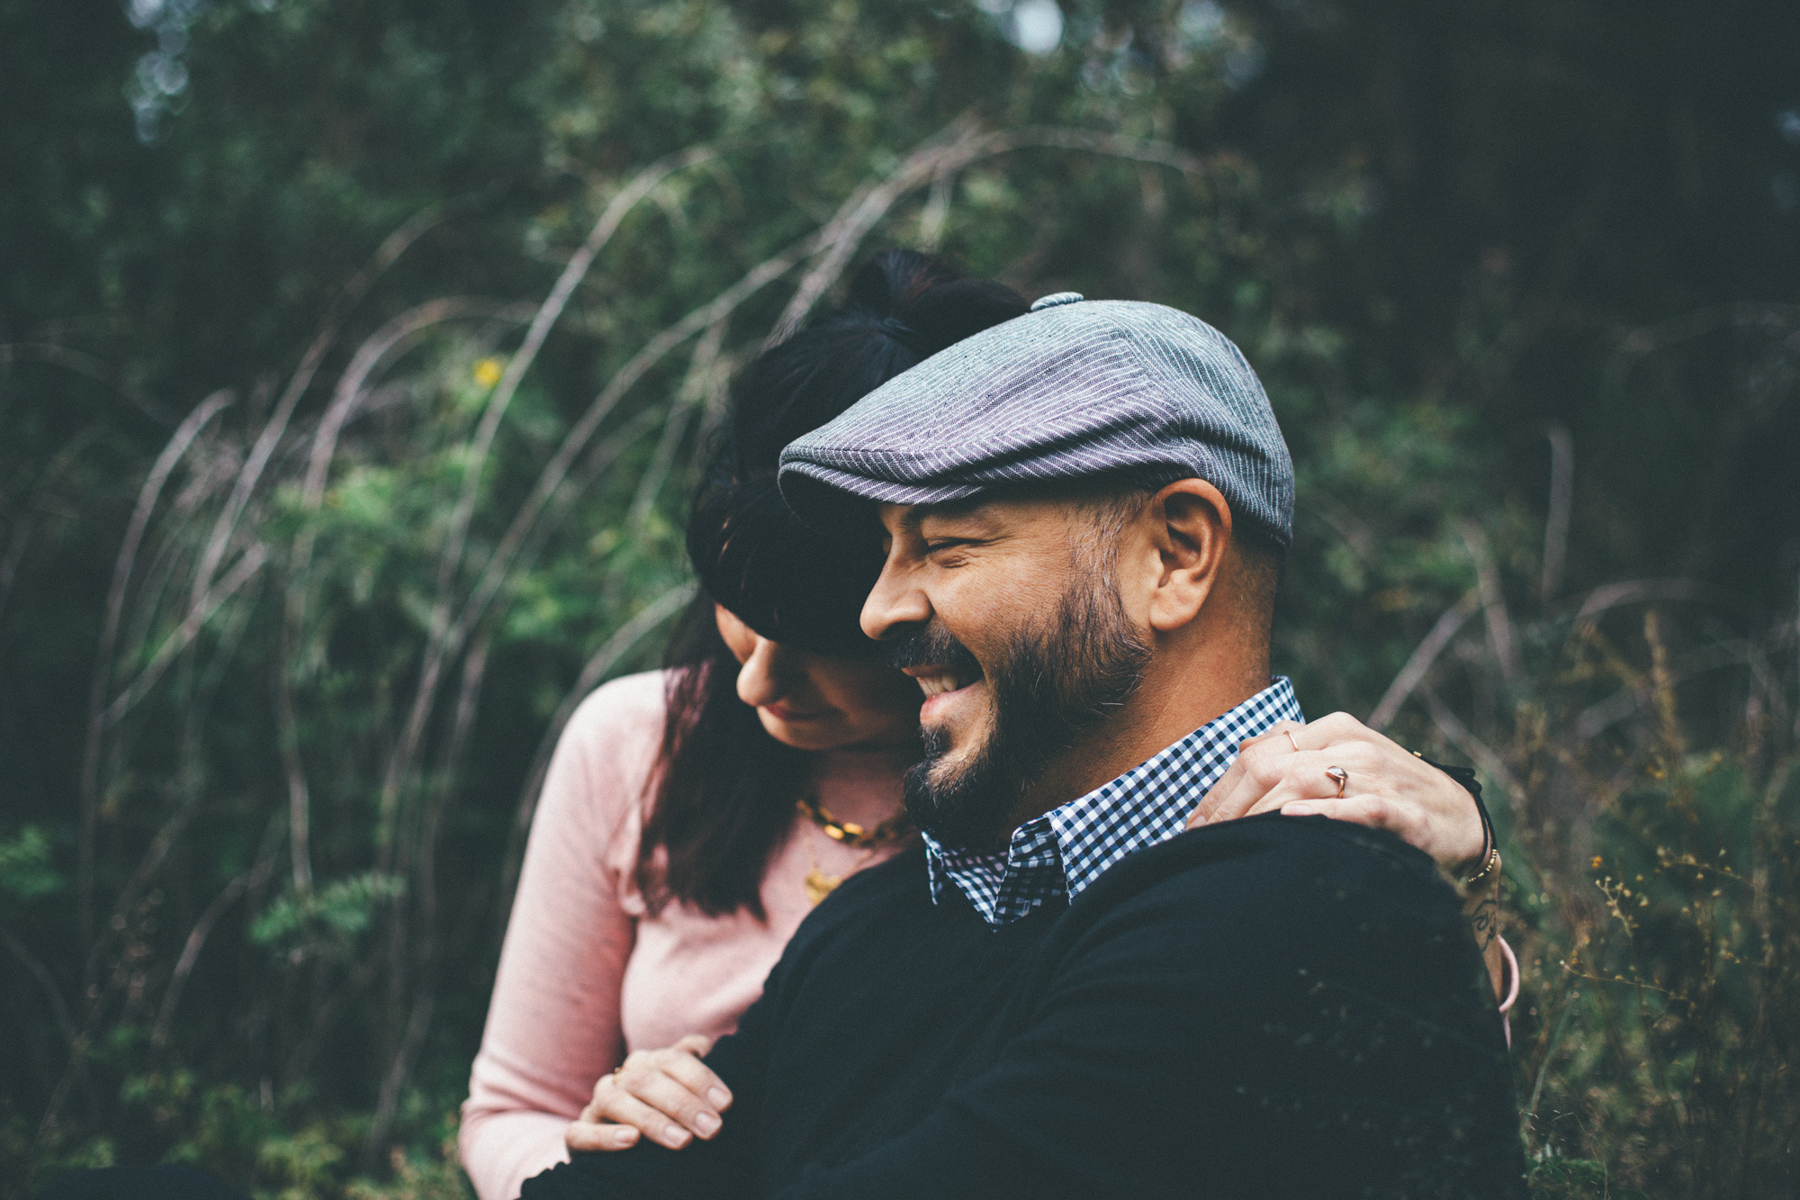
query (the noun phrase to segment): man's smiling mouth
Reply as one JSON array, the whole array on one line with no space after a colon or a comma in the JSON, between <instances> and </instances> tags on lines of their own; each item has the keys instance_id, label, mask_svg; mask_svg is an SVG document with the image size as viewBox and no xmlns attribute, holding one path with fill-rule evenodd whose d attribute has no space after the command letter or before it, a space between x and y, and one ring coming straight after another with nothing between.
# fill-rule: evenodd
<instances>
[{"instance_id":1,"label":"man's smiling mouth","mask_svg":"<svg viewBox=\"0 0 1800 1200\"><path fill-rule=\"evenodd\" d=\"M915 677L925 697L929 698L960 689L976 680L967 679L953 673L920 674Z\"/></svg>"}]
</instances>

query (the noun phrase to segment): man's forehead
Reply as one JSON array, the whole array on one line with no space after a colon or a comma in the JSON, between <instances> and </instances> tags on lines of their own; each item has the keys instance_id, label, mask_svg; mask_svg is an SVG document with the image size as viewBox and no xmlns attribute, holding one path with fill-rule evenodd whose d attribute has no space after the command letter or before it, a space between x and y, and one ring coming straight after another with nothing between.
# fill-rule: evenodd
<instances>
[{"instance_id":1,"label":"man's forehead","mask_svg":"<svg viewBox=\"0 0 1800 1200\"><path fill-rule=\"evenodd\" d=\"M987 494L947 501L913 504L880 503L875 508L884 533L890 535L919 531L924 525L952 524L994 535L1004 532L1022 532L1029 527L1054 524L1059 527L1082 509L1081 499L1074 496Z\"/></svg>"},{"instance_id":2,"label":"man's forehead","mask_svg":"<svg viewBox=\"0 0 1800 1200\"><path fill-rule=\"evenodd\" d=\"M877 512L881 525L890 532L916 529L930 518L957 519L978 516L993 507L993 498L977 496L947 501L913 504L878 503Z\"/></svg>"}]
</instances>

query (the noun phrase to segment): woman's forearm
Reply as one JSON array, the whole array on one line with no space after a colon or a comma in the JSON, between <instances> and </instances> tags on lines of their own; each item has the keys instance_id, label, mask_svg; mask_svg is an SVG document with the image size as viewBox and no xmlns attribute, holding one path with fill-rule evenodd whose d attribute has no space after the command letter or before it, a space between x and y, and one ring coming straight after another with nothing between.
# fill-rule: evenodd
<instances>
[{"instance_id":1,"label":"woman's forearm","mask_svg":"<svg viewBox=\"0 0 1800 1200\"><path fill-rule=\"evenodd\" d=\"M1465 903L1464 911L1471 924L1476 943L1482 954L1497 1000L1505 995L1507 987L1505 956L1500 942L1498 894L1497 880L1495 886L1485 886L1472 890Z\"/></svg>"},{"instance_id":2,"label":"woman's forearm","mask_svg":"<svg viewBox=\"0 0 1800 1200\"><path fill-rule=\"evenodd\" d=\"M466 1104L457 1142L461 1159L480 1200L516 1200L524 1181L569 1158L563 1139L569 1118L552 1113L523 1110L498 1111L478 1109Z\"/></svg>"}]
</instances>

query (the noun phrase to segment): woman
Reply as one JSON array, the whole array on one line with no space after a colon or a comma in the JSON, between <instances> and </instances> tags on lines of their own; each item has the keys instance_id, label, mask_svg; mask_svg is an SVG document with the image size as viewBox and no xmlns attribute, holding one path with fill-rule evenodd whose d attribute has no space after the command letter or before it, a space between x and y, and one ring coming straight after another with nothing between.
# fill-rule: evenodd
<instances>
[{"instance_id":1,"label":"woman","mask_svg":"<svg viewBox=\"0 0 1800 1200\"><path fill-rule=\"evenodd\" d=\"M756 360L734 390L732 427L695 504L687 545L706 592L689 613L668 670L612 681L584 701L560 739L533 826L460 1135L463 1162L483 1200L511 1200L524 1180L578 1150L622 1149L645 1135L673 1149L716 1133L731 1097L695 1056L735 1025L801 919L845 876L890 856L911 836L901 809L901 775L916 755L918 687L885 665L855 622L880 560L808 534L782 504L773 476L781 447L936 350L1027 310L1022 297L995 283L960 280L920 254L888 251L855 275L847 304ZM1413 812L1405 834L1435 853L1447 816Z\"/></svg>"}]
</instances>

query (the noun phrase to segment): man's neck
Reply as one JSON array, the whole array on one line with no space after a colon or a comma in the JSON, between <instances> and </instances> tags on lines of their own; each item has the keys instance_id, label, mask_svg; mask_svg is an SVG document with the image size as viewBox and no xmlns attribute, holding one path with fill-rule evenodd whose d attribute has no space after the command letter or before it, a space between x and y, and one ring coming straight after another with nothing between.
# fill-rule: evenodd
<instances>
[{"instance_id":1,"label":"man's neck","mask_svg":"<svg viewBox=\"0 0 1800 1200\"><path fill-rule=\"evenodd\" d=\"M1164 663L1161 670L1149 670L1134 695L1109 719L1050 761L1023 791L1014 813L1013 828L1093 791L1136 766L1270 686L1267 663L1265 659L1249 670L1236 663L1222 671L1219 664Z\"/></svg>"}]
</instances>

